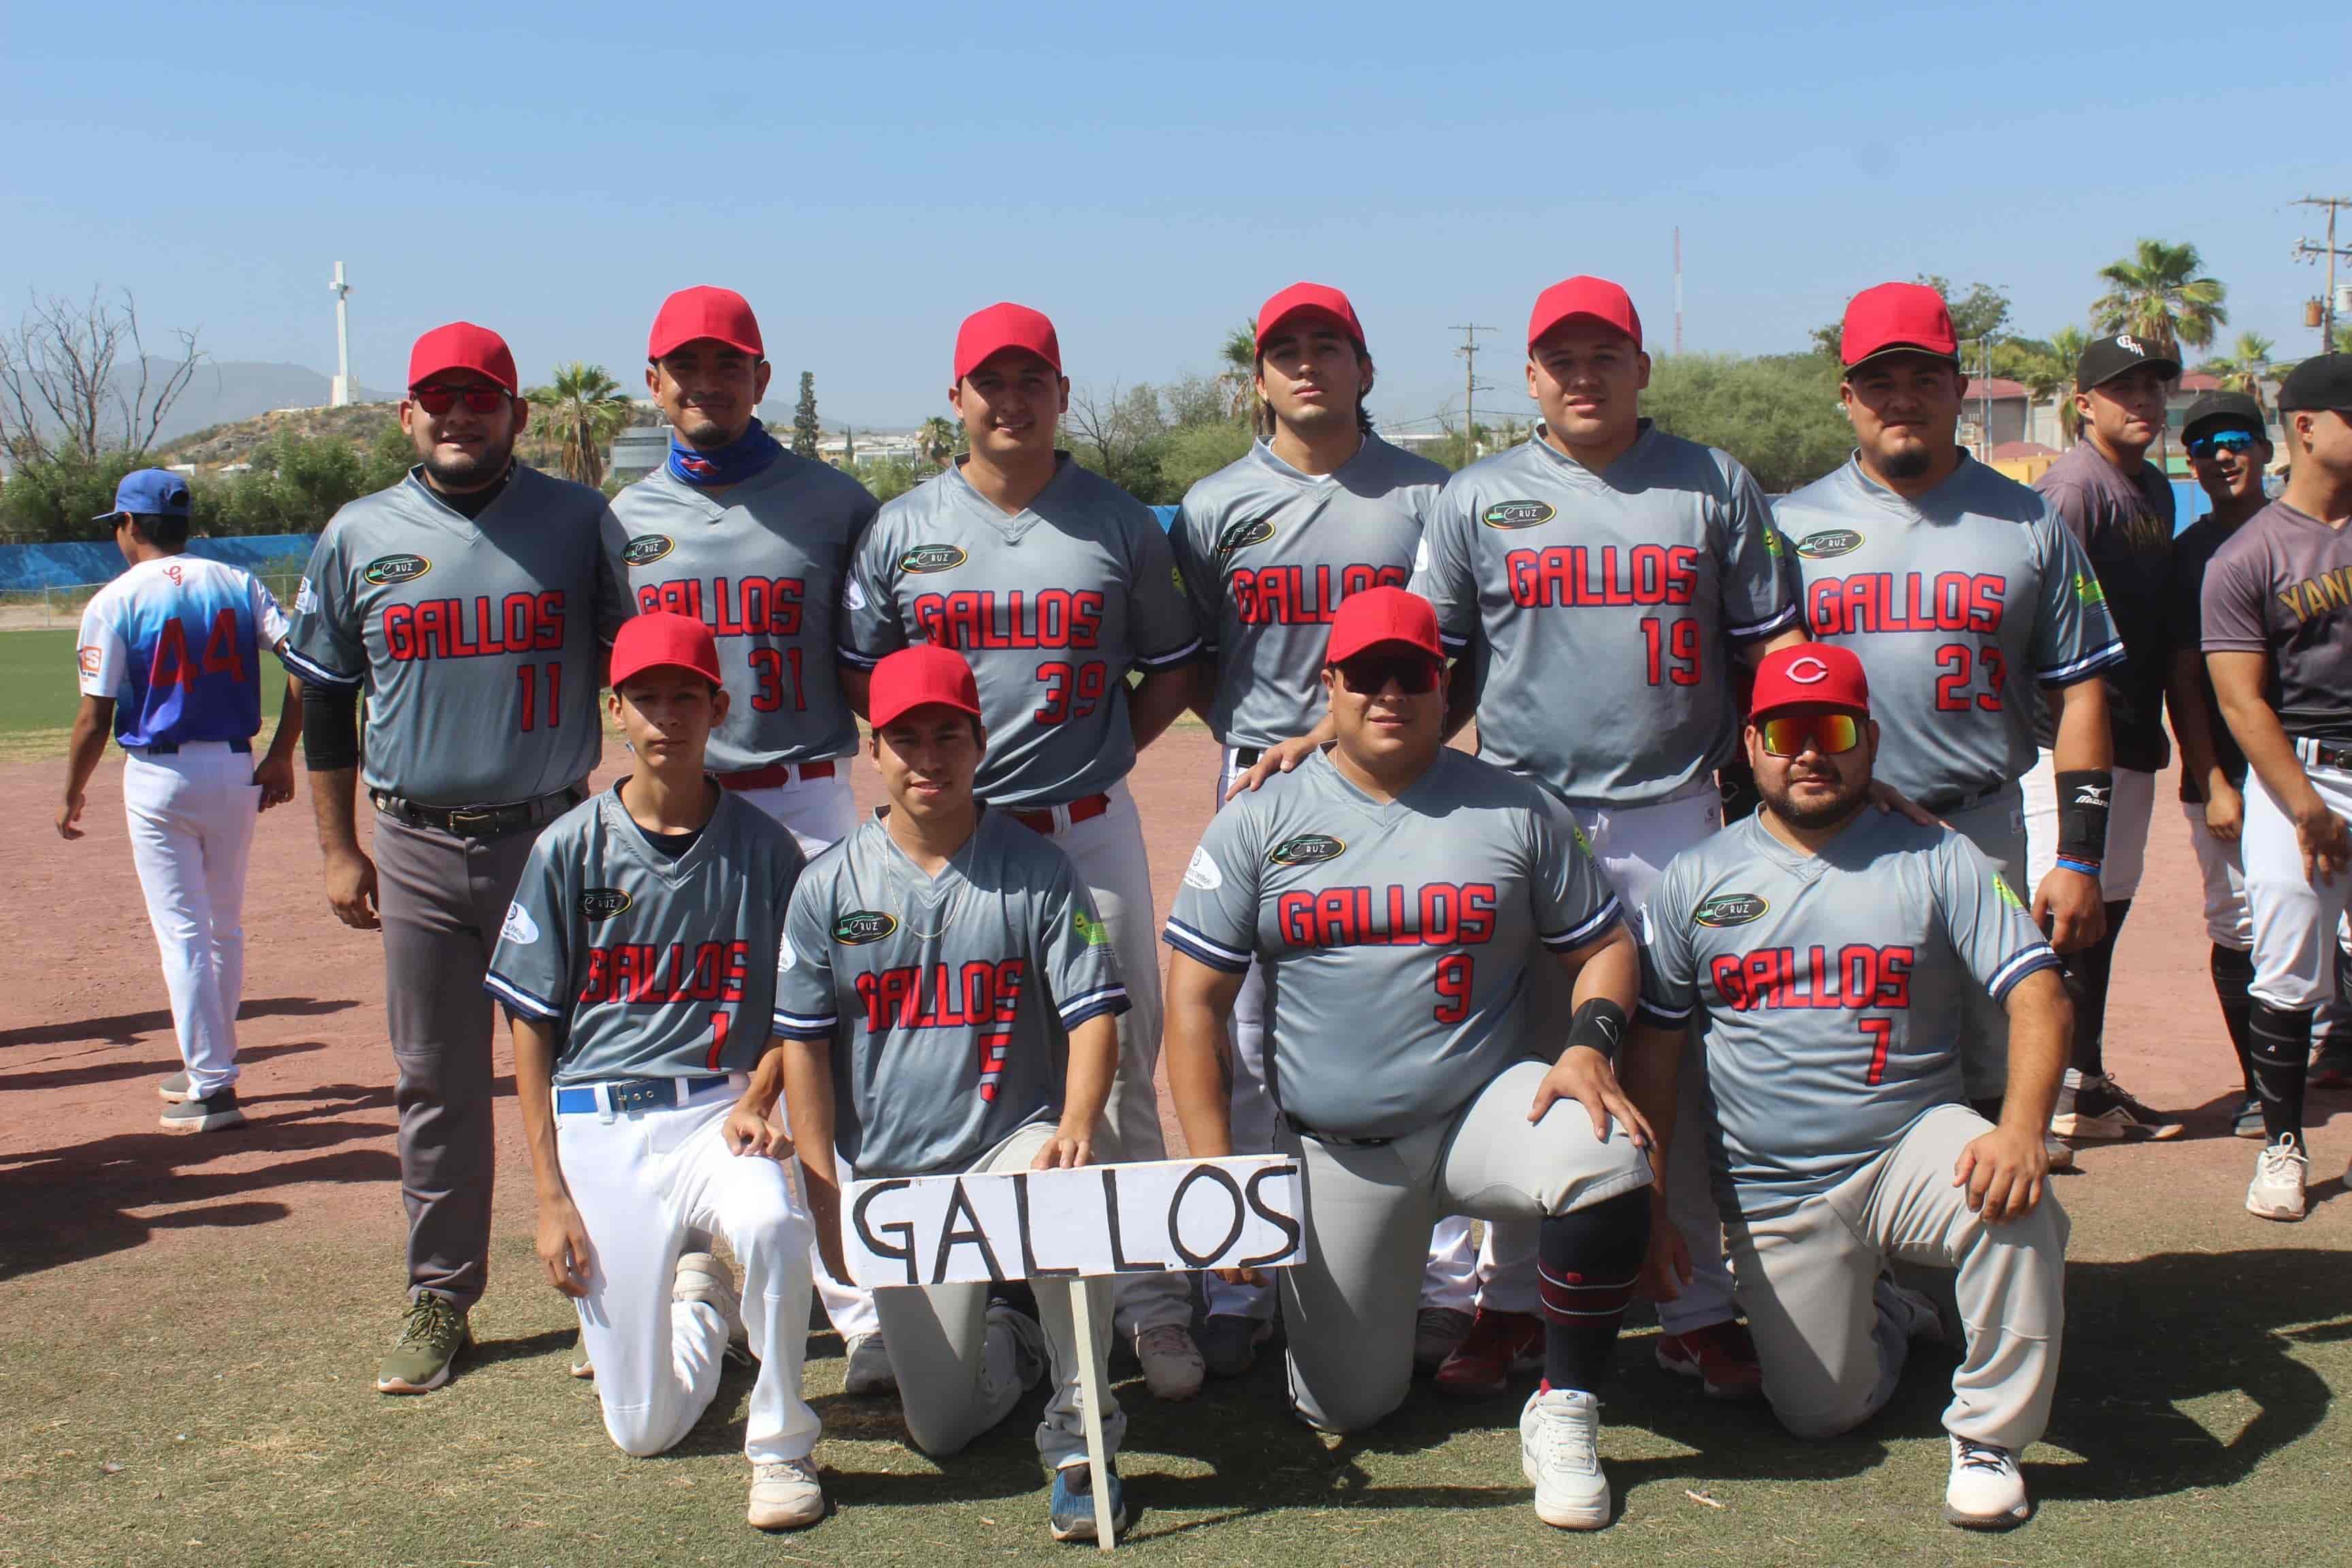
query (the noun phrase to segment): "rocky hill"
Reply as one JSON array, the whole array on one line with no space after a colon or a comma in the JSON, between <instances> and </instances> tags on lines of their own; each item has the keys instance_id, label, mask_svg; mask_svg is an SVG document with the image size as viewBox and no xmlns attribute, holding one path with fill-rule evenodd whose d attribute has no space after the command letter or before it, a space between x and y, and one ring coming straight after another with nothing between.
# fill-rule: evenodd
<instances>
[{"instance_id":1,"label":"rocky hill","mask_svg":"<svg viewBox=\"0 0 2352 1568\"><path fill-rule=\"evenodd\" d=\"M246 462L262 443L282 429L305 438L328 437L345 439L361 447L369 447L396 417L396 403L385 402L331 407L277 409L254 417L213 426L182 437L158 447L154 458L161 465L190 464L207 473L226 465Z\"/></svg>"}]
</instances>

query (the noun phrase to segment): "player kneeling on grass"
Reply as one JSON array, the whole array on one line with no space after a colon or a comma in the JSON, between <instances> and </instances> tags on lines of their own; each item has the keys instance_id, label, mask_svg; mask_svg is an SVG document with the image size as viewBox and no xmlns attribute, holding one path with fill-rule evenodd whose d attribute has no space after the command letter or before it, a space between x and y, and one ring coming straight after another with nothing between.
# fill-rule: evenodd
<instances>
[{"instance_id":1,"label":"player kneeling on grass","mask_svg":"<svg viewBox=\"0 0 2352 1568\"><path fill-rule=\"evenodd\" d=\"M1806 1438L1845 1432L1881 1408L1894 1392L1911 1337L1942 1337L1934 1306L1884 1274L1889 1258L1955 1268L1967 1346L1945 1416L1952 1454L1944 1517L1966 1528L2006 1528L2032 1511L2014 1457L2044 1431L2058 1368L2067 1222L2045 1187L2043 1130L2067 1060L2071 1016L2054 953L1984 855L1958 832L1866 808L1878 739L1861 663L1848 648L1814 644L1776 651L1760 666L1745 743L1763 804L1758 814L1675 858L1648 911L1642 1017L1625 1079L1652 1127L1673 1128L1679 1047L1695 1021L1706 1076L1697 1092L1740 1303L1757 1342L1766 1398L1785 1426ZM2011 1024L2007 1089L1998 1127L1962 1102L1962 1000L1988 991ZM1653 1229L1650 1289L1666 1298L1689 1270L1680 1238L1662 1213Z\"/></svg>"},{"instance_id":2,"label":"player kneeling on grass","mask_svg":"<svg viewBox=\"0 0 2352 1568\"><path fill-rule=\"evenodd\" d=\"M1129 1007L1108 931L1065 852L1002 809L982 807L971 790L986 746L975 676L960 652L926 643L883 658L871 674L872 748L890 805L813 860L792 901L777 981L775 1028L782 1037L787 1101L826 1268L845 1279L839 1192L845 1180L1081 1167L1108 1154L1103 1115L1118 1060L1117 1018ZM1070 1289L1087 1289L1097 1366L1106 1363L1113 1319L1109 1279L1040 1283L1034 1320L976 1284L877 1288L874 1299L910 1438L927 1455L953 1455L998 1424L1049 1372L1054 1384L1035 1440L1055 1474L1048 1519L1055 1540L1094 1540L1096 1527ZM1116 1454L1125 1418L1107 1393L1102 1424L1108 1453ZM1107 1465L1113 1530L1126 1524L1119 1479Z\"/></svg>"},{"instance_id":3,"label":"player kneeling on grass","mask_svg":"<svg viewBox=\"0 0 2352 1568\"><path fill-rule=\"evenodd\" d=\"M1352 594L1336 613L1322 676L1335 741L1215 816L1185 875L1165 938L1172 947L1165 1056L1171 1094L1194 1158L1228 1154L1231 1060L1224 1023L1254 955L1268 973L1267 1081L1282 1116L1276 1147L1303 1164L1305 1260L1280 1275L1293 1402L1308 1424L1333 1433L1365 1428L1402 1405L1411 1380L1418 1290L1433 1220L1447 1215L1538 1221L1546 1376L1521 1415L1522 1460L1541 1520L1560 1528L1600 1529L1611 1521L1611 1495L1597 1456L1599 1391L1649 1233L1650 1133L1618 1087L1609 1061L1634 998L1640 961L1618 904L1565 812L1539 785L1444 746L1444 659L1431 605L1405 590L1382 587ZM1529 1016L1530 964L1555 960L1574 973L1573 1019Z\"/></svg>"},{"instance_id":4,"label":"player kneeling on grass","mask_svg":"<svg viewBox=\"0 0 2352 1568\"><path fill-rule=\"evenodd\" d=\"M799 1392L811 1296L810 1226L778 1162L791 1151L767 1121L782 1087L781 1054L770 1043L774 953L803 858L791 833L704 774L705 742L728 711L711 632L697 619L656 612L626 622L612 648L613 712L635 757L632 774L553 821L534 844L485 980L511 1015L518 1093L538 1192L537 1250L554 1286L575 1300L607 1431L625 1452L642 1457L665 1452L686 1436L715 1398L729 1342L745 1336L760 1364L746 1419L745 1448L753 1468L747 1519L764 1530L814 1524L826 1510L812 1454L821 1425ZM726 1264L706 1252L682 1252L689 1229L725 1235L743 1271L740 1294Z\"/></svg>"}]
</instances>

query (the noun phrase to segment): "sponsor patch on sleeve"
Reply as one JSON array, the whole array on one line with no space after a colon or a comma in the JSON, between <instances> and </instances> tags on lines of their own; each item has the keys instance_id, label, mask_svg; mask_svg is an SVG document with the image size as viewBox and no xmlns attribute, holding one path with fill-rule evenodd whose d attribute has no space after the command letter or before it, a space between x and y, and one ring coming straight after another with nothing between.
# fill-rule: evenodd
<instances>
[{"instance_id":1,"label":"sponsor patch on sleeve","mask_svg":"<svg viewBox=\"0 0 2352 1568\"><path fill-rule=\"evenodd\" d=\"M1997 871L1993 877L1995 891L2000 902L2013 910L2023 910L2026 906L2000 875Z\"/></svg>"},{"instance_id":2,"label":"sponsor patch on sleeve","mask_svg":"<svg viewBox=\"0 0 2352 1568\"><path fill-rule=\"evenodd\" d=\"M306 574L299 581L295 600L295 609L299 614L315 614L319 607L318 596L310 580Z\"/></svg>"},{"instance_id":3,"label":"sponsor patch on sleeve","mask_svg":"<svg viewBox=\"0 0 2352 1568\"><path fill-rule=\"evenodd\" d=\"M845 608L852 612L863 611L867 602L857 578L853 574L846 577L843 598Z\"/></svg>"},{"instance_id":4,"label":"sponsor patch on sleeve","mask_svg":"<svg viewBox=\"0 0 2352 1568\"><path fill-rule=\"evenodd\" d=\"M779 972L793 968L797 961L797 955L788 931L780 936L777 962Z\"/></svg>"},{"instance_id":5,"label":"sponsor patch on sleeve","mask_svg":"<svg viewBox=\"0 0 2352 1568\"><path fill-rule=\"evenodd\" d=\"M100 673L103 657L101 648L93 645L85 645L78 648L78 664L81 674L86 677L95 677Z\"/></svg>"},{"instance_id":6,"label":"sponsor patch on sleeve","mask_svg":"<svg viewBox=\"0 0 2352 1568\"><path fill-rule=\"evenodd\" d=\"M1428 544L1425 537L1417 542L1414 563L1414 571L1425 573L1430 569L1431 558Z\"/></svg>"},{"instance_id":7,"label":"sponsor patch on sleeve","mask_svg":"<svg viewBox=\"0 0 2352 1568\"><path fill-rule=\"evenodd\" d=\"M541 934L528 910L519 901L510 902L500 930L500 940L518 945L529 945L537 942Z\"/></svg>"},{"instance_id":8,"label":"sponsor patch on sleeve","mask_svg":"<svg viewBox=\"0 0 2352 1568\"><path fill-rule=\"evenodd\" d=\"M1203 847L1196 847L1181 879L1183 885L1205 891L1213 891L1222 886L1223 879L1220 868Z\"/></svg>"},{"instance_id":9,"label":"sponsor patch on sleeve","mask_svg":"<svg viewBox=\"0 0 2352 1568\"><path fill-rule=\"evenodd\" d=\"M1074 933L1082 945L1092 947L1110 944L1111 938L1107 922L1090 918L1082 909L1073 909L1072 922Z\"/></svg>"}]
</instances>

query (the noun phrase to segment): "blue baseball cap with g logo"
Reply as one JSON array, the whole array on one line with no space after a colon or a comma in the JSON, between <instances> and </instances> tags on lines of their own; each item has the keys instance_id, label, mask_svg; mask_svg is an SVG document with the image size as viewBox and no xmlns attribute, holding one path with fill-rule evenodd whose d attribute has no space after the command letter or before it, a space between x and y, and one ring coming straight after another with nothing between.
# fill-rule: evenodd
<instances>
[{"instance_id":1,"label":"blue baseball cap with g logo","mask_svg":"<svg viewBox=\"0 0 2352 1568\"><path fill-rule=\"evenodd\" d=\"M110 521L124 514L181 518L192 518L193 501L191 490L184 476L165 469L147 468L130 472L120 481L112 510L99 515L91 521Z\"/></svg>"}]
</instances>

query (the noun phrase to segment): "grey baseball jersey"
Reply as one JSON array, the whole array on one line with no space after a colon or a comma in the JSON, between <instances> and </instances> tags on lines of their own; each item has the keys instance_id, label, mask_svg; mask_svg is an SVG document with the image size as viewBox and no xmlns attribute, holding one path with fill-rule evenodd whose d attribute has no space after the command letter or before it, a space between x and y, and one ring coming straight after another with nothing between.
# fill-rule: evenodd
<instances>
[{"instance_id":1,"label":"grey baseball jersey","mask_svg":"<svg viewBox=\"0 0 2352 1568\"><path fill-rule=\"evenodd\" d=\"M721 773L846 756L856 750L857 727L840 689L835 658L837 614L850 552L878 505L857 480L826 464L782 453L767 469L747 481L713 493L685 483L661 468L615 496L604 537L609 569L625 584L636 611L667 610L700 619L713 630L730 707L726 723L709 739L709 766Z\"/></svg>"},{"instance_id":2,"label":"grey baseball jersey","mask_svg":"<svg viewBox=\"0 0 2352 1568\"><path fill-rule=\"evenodd\" d=\"M601 753L598 644L609 642L627 611L617 579L606 570L598 541L609 508L597 491L517 465L503 492L473 521L441 502L415 469L399 484L352 501L335 512L314 548L298 595L285 658L304 681L365 691L364 783L371 788L441 807L532 800L580 782Z\"/></svg>"},{"instance_id":3,"label":"grey baseball jersey","mask_svg":"<svg viewBox=\"0 0 2352 1568\"><path fill-rule=\"evenodd\" d=\"M1729 755L1738 725L1731 674L1734 641L1769 637L1796 625L1763 492L1727 454L1667 434L1644 420L1633 446L1597 475L1549 447L1539 431L1522 445L1464 468L1444 485L1430 519L1413 587L1432 601L1447 646L1462 651L1483 640L1488 663L1476 712L1482 756L1548 784L1574 805L1630 807L1672 797Z\"/></svg>"},{"instance_id":4,"label":"grey baseball jersey","mask_svg":"<svg viewBox=\"0 0 2352 1568\"><path fill-rule=\"evenodd\" d=\"M1817 856L1806 856L1770 835L1759 815L1735 825L1675 858L1647 910L1642 1011L1645 1022L1675 1030L1696 1019L1706 1068L1705 1120L1717 1183L1751 1217L1787 1212L1888 1147L1927 1109L1960 1100L1961 996L1976 988L2000 1001L2020 980L2059 961L1983 854L1956 832L1865 809Z\"/></svg>"},{"instance_id":5,"label":"grey baseball jersey","mask_svg":"<svg viewBox=\"0 0 2352 1568\"><path fill-rule=\"evenodd\" d=\"M2201 639L2206 651L2256 651L2270 657L2268 699L2289 737L2352 744L2352 528L2336 529L2279 500L2256 512L2214 556L2204 576Z\"/></svg>"},{"instance_id":6,"label":"grey baseball jersey","mask_svg":"<svg viewBox=\"0 0 2352 1568\"><path fill-rule=\"evenodd\" d=\"M733 795L722 793L714 814L685 852L672 857L654 848L622 804L617 783L550 823L536 841L506 917L483 984L518 1014L563 1026L554 1081L571 1083L629 1077L679 1077L749 1070L768 1042L775 981L773 963L792 893L805 863L792 834Z\"/></svg>"},{"instance_id":7,"label":"grey baseball jersey","mask_svg":"<svg viewBox=\"0 0 2352 1568\"><path fill-rule=\"evenodd\" d=\"M2223 530L2217 516L2210 514L2182 531L2172 542L2169 614L2178 647L2201 652L2202 602L2205 576L2213 558L2237 530ZM2201 692L2218 765L2232 785L2242 790L2249 765L2222 719L2210 675L2200 656L2198 664L2198 687ZM2204 803L2204 782L2184 764L2179 776L2180 798L2185 802Z\"/></svg>"},{"instance_id":8,"label":"grey baseball jersey","mask_svg":"<svg viewBox=\"0 0 2352 1568\"><path fill-rule=\"evenodd\" d=\"M1211 731L1224 745L1262 748L1307 732L1321 721L1324 706L1319 679L1331 622L1344 596L1371 586L1402 586L1409 581L1424 520L1447 476L1443 467L1368 435L1356 454L1328 476L1308 476L1290 467L1260 440L1247 455L1191 487L1169 533L1179 573L1215 674L1209 709Z\"/></svg>"},{"instance_id":9,"label":"grey baseball jersey","mask_svg":"<svg viewBox=\"0 0 2352 1568\"><path fill-rule=\"evenodd\" d=\"M794 896L780 955L774 1031L784 1037L831 1042L837 1152L864 1177L964 1169L1027 1122L1059 1115L1065 1089L1067 1029L1097 1016L1123 1014L1129 1006L1108 932L1062 850L1000 812L983 812L972 838L934 879L917 868L874 818L814 858Z\"/></svg>"},{"instance_id":10,"label":"grey baseball jersey","mask_svg":"<svg viewBox=\"0 0 2352 1568\"><path fill-rule=\"evenodd\" d=\"M1864 665L1883 739L1875 775L1910 797L1942 810L1998 789L2034 765L2037 685L2063 687L2118 665L2126 657L2087 558L2043 497L1963 454L1958 471L1917 502L1907 500L1868 479L1856 460L1776 503L1776 521L1801 575L1804 612L1813 637L1851 647Z\"/></svg>"},{"instance_id":11,"label":"grey baseball jersey","mask_svg":"<svg viewBox=\"0 0 2352 1568\"><path fill-rule=\"evenodd\" d=\"M1164 938L1176 950L1225 973L1243 974L1255 953L1268 976L1266 1083L1283 1112L1318 1132L1344 1137L1395 1137L1444 1119L1514 1061L1555 1053L1567 1020L1528 1017L1528 965L1599 940L1621 919L1621 906L1572 828L1549 813L1532 782L1448 748L1400 799L1382 804L1350 784L1325 752L1216 814L1184 876Z\"/></svg>"},{"instance_id":12,"label":"grey baseball jersey","mask_svg":"<svg viewBox=\"0 0 2352 1568\"><path fill-rule=\"evenodd\" d=\"M865 668L916 639L962 650L974 668L989 742L974 786L983 800L1010 806L1063 804L1105 791L1130 771L1136 755L1128 720L1127 675L1178 668L1199 653L1192 616L1176 586L1171 549L1150 510L1061 453L1059 471L1023 512L1008 517L970 486L959 466L885 505L856 552L845 598L842 658Z\"/></svg>"},{"instance_id":13,"label":"grey baseball jersey","mask_svg":"<svg viewBox=\"0 0 2352 1568\"><path fill-rule=\"evenodd\" d=\"M2158 469L2144 460L2127 476L2085 438L2053 463L2032 486L2050 500L2058 517L2084 550L2126 652L2124 661L2105 673L2115 765L2145 772L2160 772L2170 756L2162 714L2176 634L2170 623L2170 564L2177 507L2172 489ZM2055 715L2043 711L2036 738L2046 748L2054 739Z\"/></svg>"}]
</instances>

